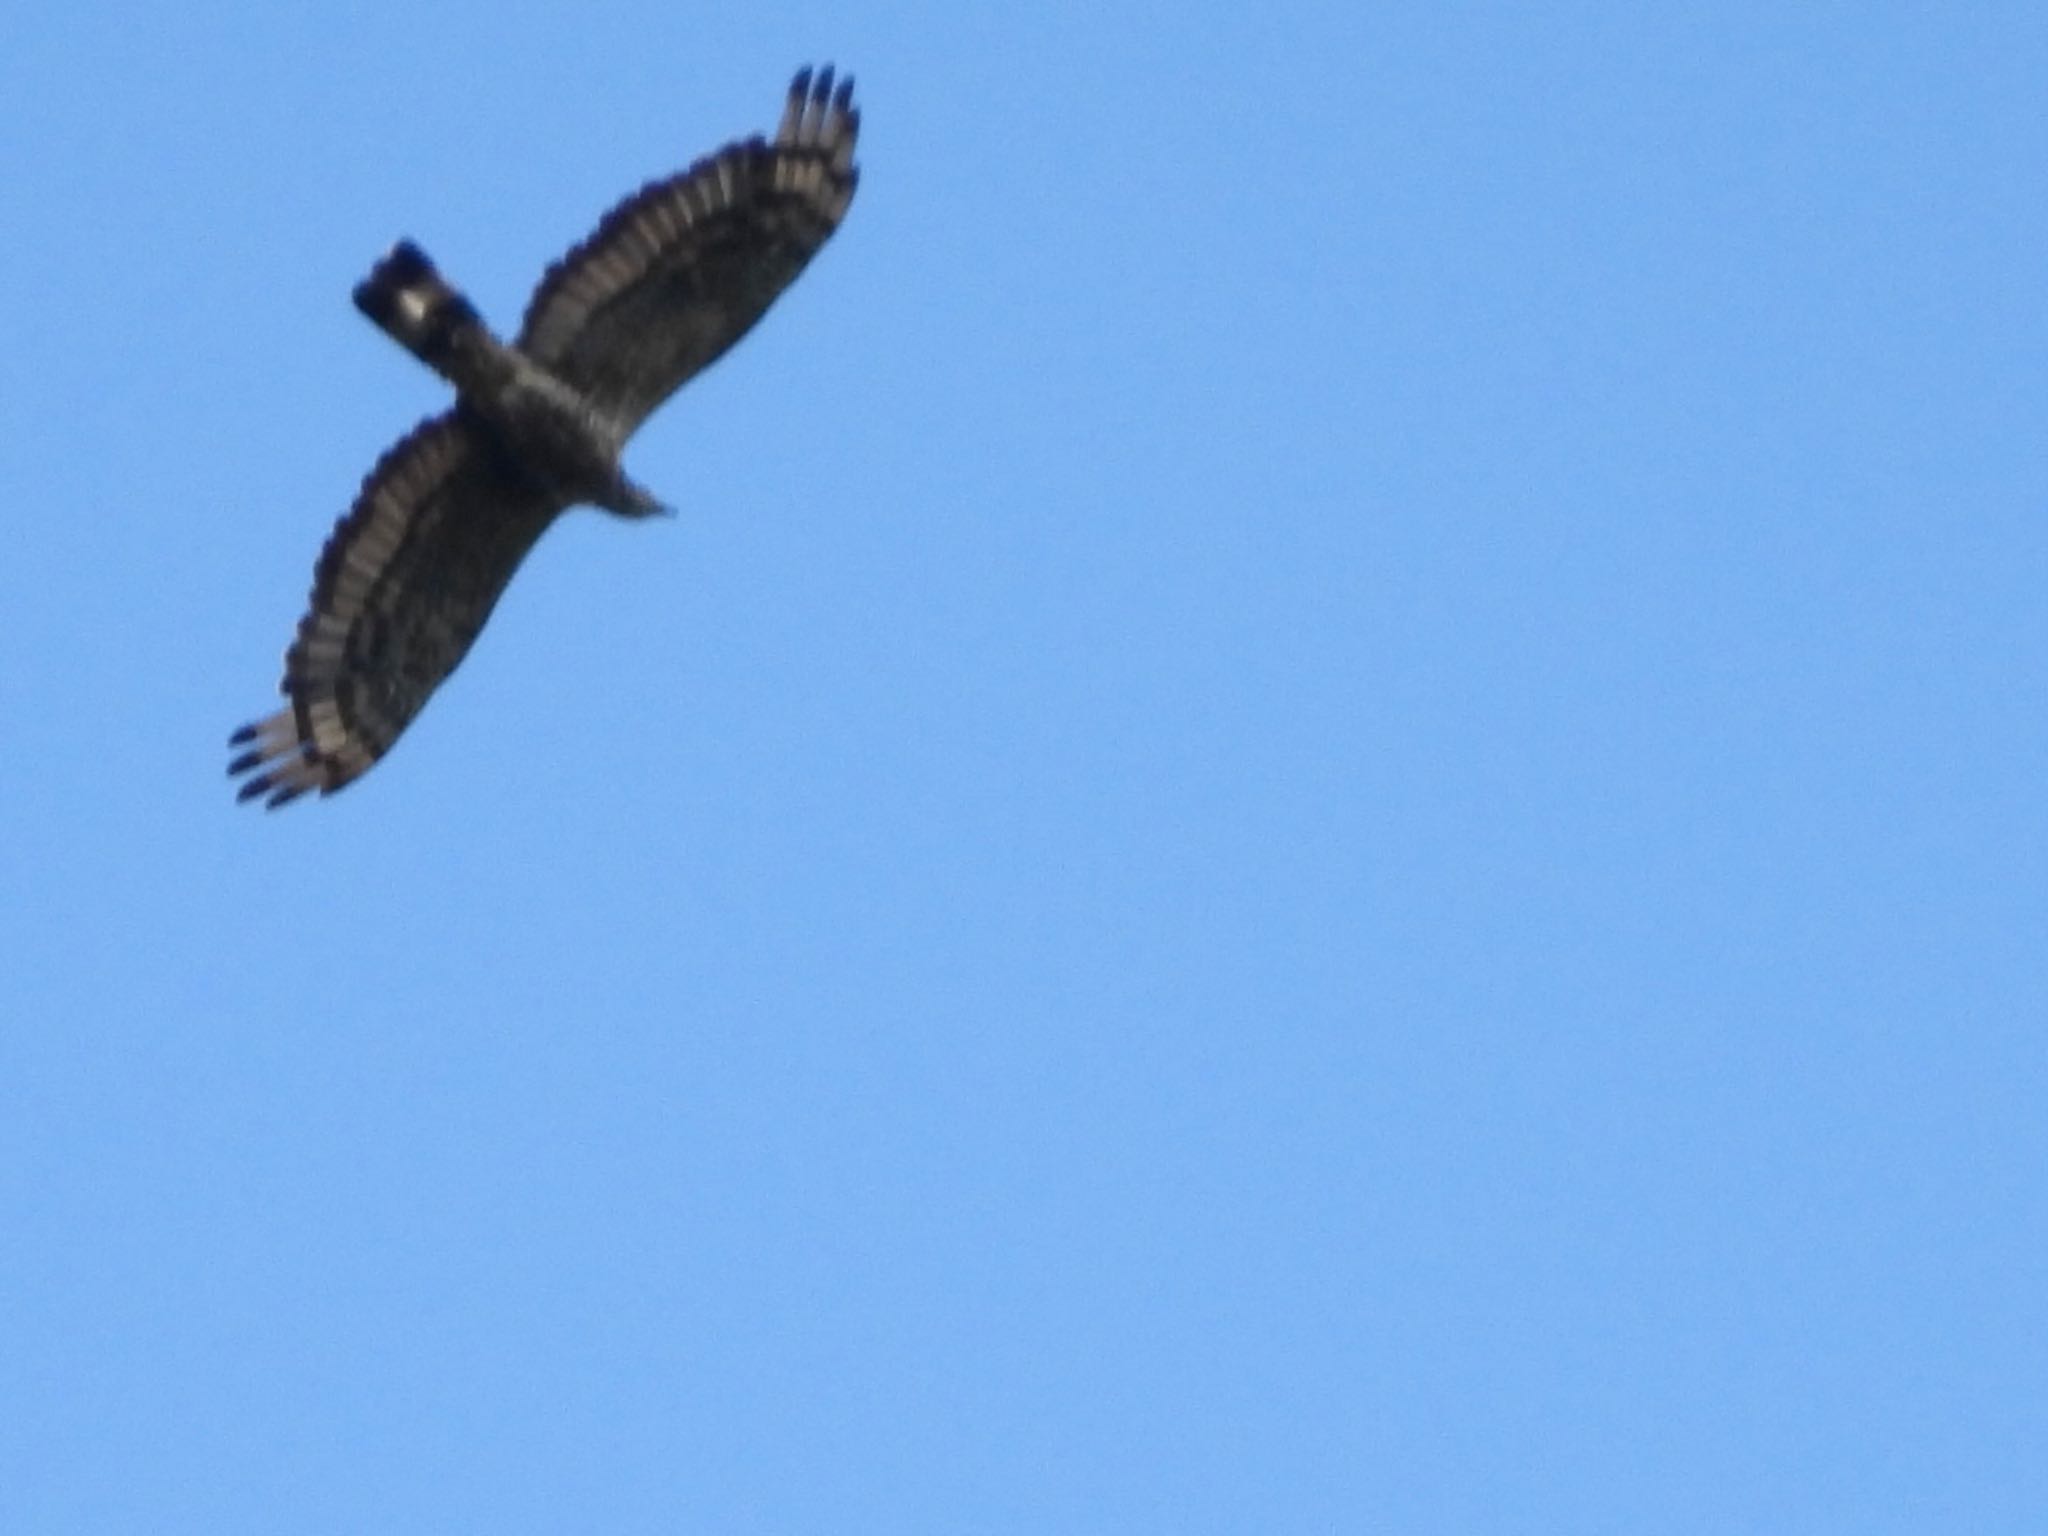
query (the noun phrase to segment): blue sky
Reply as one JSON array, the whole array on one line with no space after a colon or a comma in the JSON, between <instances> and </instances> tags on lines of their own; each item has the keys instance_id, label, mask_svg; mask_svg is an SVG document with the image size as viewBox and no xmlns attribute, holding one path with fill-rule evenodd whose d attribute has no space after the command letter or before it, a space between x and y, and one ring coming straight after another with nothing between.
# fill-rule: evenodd
<instances>
[{"instance_id":1,"label":"blue sky","mask_svg":"<svg viewBox=\"0 0 2048 1536\"><path fill-rule=\"evenodd\" d=\"M8 553L0 568L0 1527L19 1532L1654 1532L2036 1530L2048 1512L2048 829L2044 17L2037 6L1317 6L1254 8L799 6L100 7L12 24L0 60ZM232 804L224 735L267 707L321 540L381 448L444 399L438 382L354 314L347 292L395 237L414 236L503 328L545 265L625 191L773 118L793 67L830 58L860 77L864 183L844 230L753 337L649 424L627 459L683 515L645 527L578 512L547 536L468 661L390 758L346 794L269 816Z\"/></svg>"}]
</instances>

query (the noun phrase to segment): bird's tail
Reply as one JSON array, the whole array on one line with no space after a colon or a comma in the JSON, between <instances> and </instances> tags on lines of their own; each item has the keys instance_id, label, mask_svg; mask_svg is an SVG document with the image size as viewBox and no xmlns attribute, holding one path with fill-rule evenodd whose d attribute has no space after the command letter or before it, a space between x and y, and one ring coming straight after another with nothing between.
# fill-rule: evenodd
<instances>
[{"instance_id":1,"label":"bird's tail","mask_svg":"<svg viewBox=\"0 0 2048 1536\"><path fill-rule=\"evenodd\" d=\"M354 290L354 303L364 315L462 391L488 389L507 365L506 349L489 330L471 303L443 278L426 254L410 241L400 241Z\"/></svg>"}]
</instances>

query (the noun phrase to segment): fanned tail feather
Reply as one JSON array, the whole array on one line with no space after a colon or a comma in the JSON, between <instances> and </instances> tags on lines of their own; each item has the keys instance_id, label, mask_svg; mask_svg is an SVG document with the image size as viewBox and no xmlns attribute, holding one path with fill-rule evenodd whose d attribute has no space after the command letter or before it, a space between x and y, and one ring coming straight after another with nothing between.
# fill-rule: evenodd
<instances>
[{"instance_id":1,"label":"fanned tail feather","mask_svg":"<svg viewBox=\"0 0 2048 1536\"><path fill-rule=\"evenodd\" d=\"M419 246L402 239L352 292L357 309L425 363L461 387L467 382L462 365L465 353L489 333L475 307L445 279Z\"/></svg>"}]
</instances>

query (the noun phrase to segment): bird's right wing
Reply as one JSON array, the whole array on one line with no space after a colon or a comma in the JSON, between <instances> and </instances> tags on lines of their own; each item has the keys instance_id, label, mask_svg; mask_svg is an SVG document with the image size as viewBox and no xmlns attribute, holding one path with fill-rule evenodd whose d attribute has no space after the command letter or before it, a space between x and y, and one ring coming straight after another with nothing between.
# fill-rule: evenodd
<instances>
[{"instance_id":1,"label":"bird's right wing","mask_svg":"<svg viewBox=\"0 0 2048 1536\"><path fill-rule=\"evenodd\" d=\"M705 368L748 331L838 227L859 181L854 156L860 121L849 78L835 89L829 67L817 75L801 70L792 83L780 127L772 144L756 138L731 144L668 180L649 185L614 208L591 236L548 270L530 303L518 341L520 349L567 381L627 434L690 376Z\"/></svg>"}]
</instances>

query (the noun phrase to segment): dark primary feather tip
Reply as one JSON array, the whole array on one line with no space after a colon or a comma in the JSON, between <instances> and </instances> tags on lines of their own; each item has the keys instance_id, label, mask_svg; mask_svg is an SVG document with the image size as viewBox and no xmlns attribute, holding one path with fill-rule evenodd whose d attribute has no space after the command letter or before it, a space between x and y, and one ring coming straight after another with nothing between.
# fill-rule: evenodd
<instances>
[{"instance_id":1,"label":"dark primary feather tip","mask_svg":"<svg viewBox=\"0 0 2048 1536\"><path fill-rule=\"evenodd\" d=\"M791 82L789 93L792 97L808 96L812 77L812 69L808 66L804 66L797 71Z\"/></svg>"},{"instance_id":2,"label":"dark primary feather tip","mask_svg":"<svg viewBox=\"0 0 2048 1536\"><path fill-rule=\"evenodd\" d=\"M265 810L276 810L290 803L307 792L308 786L303 784L297 784L280 789L267 800Z\"/></svg>"},{"instance_id":3,"label":"dark primary feather tip","mask_svg":"<svg viewBox=\"0 0 2048 1536\"><path fill-rule=\"evenodd\" d=\"M227 772L230 777L236 776L256 766L264 760L264 752L261 748L244 753L230 762Z\"/></svg>"},{"instance_id":4,"label":"dark primary feather tip","mask_svg":"<svg viewBox=\"0 0 2048 1536\"><path fill-rule=\"evenodd\" d=\"M247 724L233 732L228 739L228 743L231 747L241 745L255 740L258 735L258 728L255 723Z\"/></svg>"},{"instance_id":5,"label":"dark primary feather tip","mask_svg":"<svg viewBox=\"0 0 2048 1536\"><path fill-rule=\"evenodd\" d=\"M270 775L264 773L248 781L238 788L236 798L238 803L245 803L268 791L271 787L273 782Z\"/></svg>"},{"instance_id":6,"label":"dark primary feather tip","mask_svg":"<svg viewBox=\"0 0 2048 1536\"><path fill-rule=\"evenodd\" d=\"M834 80L834 66L829 64L819 70L814 80L811 95L813 101L822 103L830 97Z\"/></svg>"},{"instance_id":7,"label":"dark primary feather tip","mask_svg":"<svg viewBox=\"0 0 2048 1536\"><path fill-rule=\"evenodd\" d=\"M848 75L841 82L833 98L833 103L838 112L845 113L849 109L854 89L855 80L852 75Z\"/></svg>"}]
</instances>

